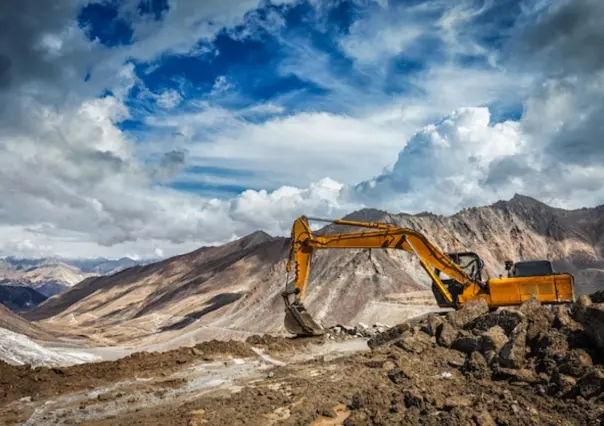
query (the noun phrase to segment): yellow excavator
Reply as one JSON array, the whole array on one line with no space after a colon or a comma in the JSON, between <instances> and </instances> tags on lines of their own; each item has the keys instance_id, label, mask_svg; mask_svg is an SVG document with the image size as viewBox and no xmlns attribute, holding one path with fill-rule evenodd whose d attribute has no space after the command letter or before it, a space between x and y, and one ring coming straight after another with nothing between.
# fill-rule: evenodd
<instances>
[{"instance_id":1,"label":"yellow excavator","mask_svg":"<svg viewBox=\"0 0 604 426\"><path fill-rule=\"evenodd\" d=\"M352 221L343 219L328 220L301 216L292 225L290 250L287 265L287 276L286 289L282 294L285 304L285 327L288 332L300 336L315 336L324 334L324 330L310 315L303 304L307 289L312 256L315 249L338 248L357 249L362 248L398 249L417 255L422 267L432 280L432 291L440 307L459 309L466 302L483 298L492 309L504 306L520 305L535 295L542 304L570 303L575 301L574 278L571 274L554 272L551 262L544 260L517 262L505 261L506 277L493 278L482 281L484 263L475 252L444 253L419 232L385 223ZM370 229L358 232L320 235L314 236L309 225L310 220ZM293 268L293 281L288 279Z\"/></svg>"}]
</instances>

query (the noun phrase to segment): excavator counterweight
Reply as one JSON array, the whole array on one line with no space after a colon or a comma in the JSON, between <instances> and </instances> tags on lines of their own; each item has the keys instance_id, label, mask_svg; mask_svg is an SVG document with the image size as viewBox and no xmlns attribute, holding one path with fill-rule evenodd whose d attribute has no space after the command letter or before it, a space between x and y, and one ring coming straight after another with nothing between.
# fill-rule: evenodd
<instances>
[{"instance_id":1,"label":"excavator counterweight","mask_svg":"<svg viewBox=\"0 0 604 426\"><path fill-rule=\"evenodd\" d=\"M339 219L333 220L320 220L334 224L354 226L369 229L358 232L313 236L307 217L301 216L292 225L290 250L287 265L288 277L285 290L282 294L285 304L285 327L288 332L300 336L315 336L324 334L325 330L312 317L303 304L307 289L312 256L315 249L338 248L366 248L399 249L418 256L421 265L432 281L432 289L439 307L459 309L465 302L483 298L491 308L518 305L535 295L542 303L566 303L575 301L574 280L572 275L554 273L548 261L535 261L531 271L531 262L506 262L508 277L483 281L482 274L484 263L476 253L470 252L451 253L445 254L422 234L414 230L376 222L362 222ZM295 278L290 281L289 276L292 271Z\"/></svg>"}]
</instances>

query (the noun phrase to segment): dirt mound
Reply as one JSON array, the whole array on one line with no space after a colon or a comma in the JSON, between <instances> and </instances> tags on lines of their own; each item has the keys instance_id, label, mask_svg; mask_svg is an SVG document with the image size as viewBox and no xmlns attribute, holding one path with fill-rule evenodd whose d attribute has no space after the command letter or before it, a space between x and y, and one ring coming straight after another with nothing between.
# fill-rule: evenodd
<instances>
[{"instance_id":1,"label":"dirt mound","mask_svg":"<svg viewBox=\"0 0 604 426\"><path fill-rule=\"evenodd\" d=\"M313 339L291 339L273 336L252 336L245 342L208 342L197 346L164 353L136 354L115 362L84 365L60 369L30 369L0 365L0 404L31 396L33 401L16 403L0 419L14 419L11 424L22 424L24 417L52 420L55 412L62 413L61 421L90 425L240 425L388 425L392 424L465 425L595 425L604 422L604 372L601 353L597 345L597 327L592 326L601 306L583 298L571 309L548 309L532 301L517 309L486 312L479 304L455 315L433 315L394 327L374 336L365 351L347 356L325 356L323 352L311 359L296 359L283 354L297 352L302 345L331 341L326 347L347 347L351 342L333 342L329 334ZM259 369L252 363L212 363L214 370L199 370L196 361L211 360L215 354L230 353L241 357L253 354L252 347L278 352L279 363L270 363ZM59 410L45 401L82 388L88 392L76 403L71 402L72 395L64 395ZM219 383L228 378L235 381L196 393L200 382ZM148 383L134 378L152 378ZM201 376L193 377L191 371L198 371Z\"/></svg>"},{"instance_id":2,"label":"dirt mound","mask_svg":"<svg viewBox=\"0 0 604 426\"><path fill-rule=\"evenodd\" d=\"M25 397L31 397L33 401L85 389L91 389L111 384L120 381L138 378L153 377L171 372L195 361L203 360L208 361L215 355L230 355L238 357L246 357L255 355L248 344L238 341L218 341L214 340L201 343L192 347L185 347L166 352L137 352L119 360L77 365L68 367L58 368L37 367L32 369L30 365L14 366L0 361L0 405Z\"/></svg>"},{"instance_id":3,"label":"dirt mound","mask_svg":"<svg viewBox=\"0 0 604 426\"><path fill-rule=\"evenodd\" d=\"M287 337L273 336L268 334L266 335L253 335L247 338L245 342L250 345L268 350L272 352L284 352L293 351L298 348L312 344L318 344L323 343L325 339L323 336L311 337Z\"/></svg>"},{"instance_id":4,"label":"dirt mound","mask_svg":"<svg viewBox=\"0 0 604 426\"><path fill-rule=\"evenodd\" d=\"M590 295L591 300L595 303L604 303L604 290L600 290Z\"/></svg>"},{"instance_id":5,"label":"dirt mound","mask_svg":"<svg viewBox=\"0 0 604 426\"><path fill-rule=\"evenodd\" d=\"M601 320L604 306L583 299L569 309L561 306L551 310L532 299L516 310L505 310L477 315L475 306L443 318L429 318L415 327L401 326L380 335L369 341L373 349L372 360L365 365L387 370L379 384L384 390L358 394L348 402L353 414L343 424L350 425L410 423L414 424L556 424L566 417L565 424L599 424L604 421L604 351L599 347L602 327ZM446 378L464 377L463 387L455 389ZM422 356L425 362L414 364L412 356Z\"/></svg>"},{"instance_id":6,"label":"dirt mound","mask_svg":"<svg viewBox=\"0 0 604 426\"><path fill-rule=\"evenodd\" d=\"M517 369L497 369L498 378L494 378L494 371L480 349L467 353L437 345L435 337L423 331L421 326L397 327L398 337L393 332L371 351L341 359L326 361L320 357L304 363L276 367L262 380L254 380L235 393L218 393L202 396L180 405L152 406L147 410L132 412L118 418L86 423L92 425L128 424L133 425L263 425L389 425L393 424L460 425L597 425L604 419L604 405L597 394L560 397L547 391L541 392L537 386L546 378L532 370L530 364ZM596 389L600 377L597 368L589 368L586 352L570 349L564 369L582 375L577 384L582 382L585 389ZM495 326L485 347L492 351L503 346L498 337L506 336L503 327ZM471 330L456 330L469 340Z\"/></svg>"}]
</instances>

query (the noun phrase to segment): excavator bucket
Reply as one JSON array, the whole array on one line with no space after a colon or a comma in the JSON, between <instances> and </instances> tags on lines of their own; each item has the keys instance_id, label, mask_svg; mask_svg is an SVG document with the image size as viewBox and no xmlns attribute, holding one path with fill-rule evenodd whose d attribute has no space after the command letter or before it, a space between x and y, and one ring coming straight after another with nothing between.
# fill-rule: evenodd
<instances>
[{"instance_id":1,"label":"excavator bucket","mask_svg":"<svg viewBox=\"0 0 604 426\"><path fill-rule=\"evenodd\" d=\"M311 316L306 310L302 304L298 303L286 303L285 316L284 324L287 331L295 335L302 336L318 336L323 335L325 331Z\"/></svg>"}]
</instances>

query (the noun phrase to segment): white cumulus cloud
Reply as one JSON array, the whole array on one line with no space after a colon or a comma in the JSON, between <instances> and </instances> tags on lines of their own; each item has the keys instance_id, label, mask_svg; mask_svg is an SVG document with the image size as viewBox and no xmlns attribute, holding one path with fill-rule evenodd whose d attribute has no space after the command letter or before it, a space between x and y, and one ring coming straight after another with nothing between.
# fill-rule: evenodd
<instances>
[{"instance_id":1,"label":"white cumulus cloud","mask_svg":"<svg viewBox=\"0 0 604 426\"><path fill-rule=\"evenodd\" d=\"M398 159L392 169L374 178L357 185L350 195L365 203L378 205L399 211L415 211L428 210L440 213L445 212L450 213L461 207L476 203L497 199L498 193L481 185L488 175L490 165L501 158L521 152L526 148L526 136L521 133L519 123L510 121L491 125L489 110L485 108L461 108L437 124L428 125L415 135L398 155Z\"/></svg>"},{"instance_id":2,"label":"white cumulus cloud","mask_svg":"<svg viewBox=\"0 0 604 426\"><path fill-rule=\"evenodd\" d=\"M234 112L205 101L192 101L186 113L175 112L184 100L179 92L168 89L159 94L142 91L141 100L152 100L164 109L144 121L154 132L142 144L115 124L131 115L125 101L134 85L140 85L131 65L122 65L126 56L151 61L163 53L198 54L198 40L210 41L220 28L240 22L245 13L258 5L256 1L172 2L164 21L135 21L135 44L111 50L87 41L71 21L81 2L64 1L43 20L34 1L4 2L0 9L16 14L23 5L24 16L37 16L29 28L6 27L16 46L0 41L0 50L9 52L9 62L0 54L0 233L0 254L87 256L167 256L240 237L258 229L285 236L297 215L338 217L363 206L396 211L450 213L464 206L487 203L521 192L564 207L591 206L604 201L604 178L602 134L604 91L601 52L584 41L599 40L603 28L597 19L603 9L596 0L580 0L577 10L561 6L546 10L530 40L543 69L520 70L501 66L500 59L474 44L464 25L478 12L459 7L442 16L435 34L452 53L483 55L492 66L467 69L451 60L425 70L408 81L423 95L384 95L380 61L406 51L421 34L415 26L404 32L387 15L397 13L391 6L377 19L360 22L339 43L354 59L360 75L372 76L367 85L355 85L333 72L328 55L299 40L280 40L291 54L280 64L279 72L312 82L333 94L323 104L292 114L276 100ZM166 184L176 176L194 180L198 177L182 172L187 165L235 170L243 173L202 182L268 189L244 191L231 198L216 198L176 190ZM495 103L511 104L525 100L521 119L499 121L487 105ZM95 63L89 85L84 85L81 76L91 63ZM385 42L373 51L366 42L374 38ZM228 79L217 79L217 88L230 90ZM249 119L261 114L278 114L265 121ZM279 31L285 24L275 18L271 31ZM96 98L100 89L110 89L114 95ZM575 62L560 61L571 51ZM429 2L424 8L438 6L441 2ZM578 25L574 12L583 14Z\"/></svg>"}]
</instances>

